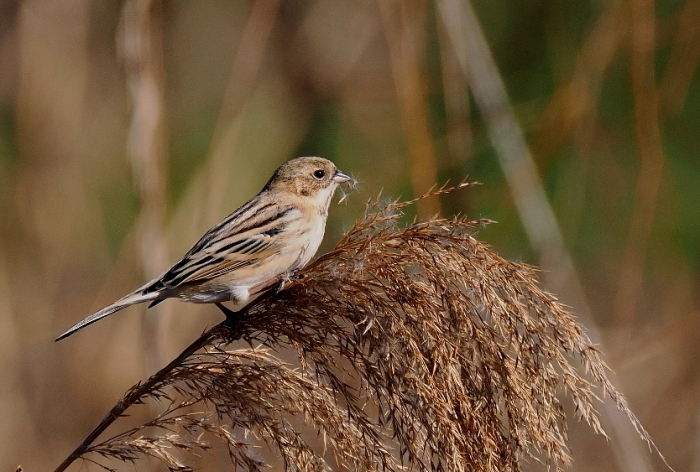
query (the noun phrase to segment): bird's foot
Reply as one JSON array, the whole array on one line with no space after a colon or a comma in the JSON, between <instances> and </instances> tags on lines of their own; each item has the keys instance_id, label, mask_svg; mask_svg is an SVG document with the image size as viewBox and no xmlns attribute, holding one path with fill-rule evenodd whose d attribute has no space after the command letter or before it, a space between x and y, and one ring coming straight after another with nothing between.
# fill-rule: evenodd
<instances>
[{"instance_id":1,"label":"bird's foot","mask_svg":"<svg viewBox=\"0 0 700 472\"><path fill-rule=\"evenodd\" d=\"M285 289L287 285L294 281L299 270L300 269L295 269L284 273L279 276L279 283L277 284L276 291L278 293Z\"/></svg>"}]
</instances>

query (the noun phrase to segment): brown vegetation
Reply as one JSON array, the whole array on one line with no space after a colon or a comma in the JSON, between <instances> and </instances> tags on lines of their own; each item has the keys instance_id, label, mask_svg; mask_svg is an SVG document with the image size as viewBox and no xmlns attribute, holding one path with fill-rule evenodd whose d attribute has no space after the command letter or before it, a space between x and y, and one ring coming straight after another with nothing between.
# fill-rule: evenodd
<instances>
[{"instance_id":1,"label":"brown vegetation","mask_svg":"<svg viewBox=\"0 0 700 472\"><path fill-rule=\"evenodd\" d=\"M474 226L488 222L460 218L431 220L403 227L398 223L404 208L413 202L374 203L333 249L298 274L280 290L271 292L237 315L207 332L172 363L143 384L135 385L102 423L57 471L63 470L78 456L97 463L100 456L132 462L146 455L160 459L170 470L193 471L190 454L209 449L212 438L225 444L233 464L243 470L261 470L266 466L257 450L260 445L278 452L286 470L324 470L519 471L526 460L542 461L557 471L570 463L562 395L571 399L577 416L604 435L595 410L597 387L626 413L645 440L651 441L608 378L604 363L579 324L552 295L540 290L533 267L506 261L473 236ZM130 406L156 400L167 400L167 407L155 419L95 444L95 438ZM273 354L288 348L297 353L298 365L283 361ZM230 342L244 340L251 348L226 350ZM321 436L323 448L315 441L315 435Z\"/></svg>"}]
</instances>

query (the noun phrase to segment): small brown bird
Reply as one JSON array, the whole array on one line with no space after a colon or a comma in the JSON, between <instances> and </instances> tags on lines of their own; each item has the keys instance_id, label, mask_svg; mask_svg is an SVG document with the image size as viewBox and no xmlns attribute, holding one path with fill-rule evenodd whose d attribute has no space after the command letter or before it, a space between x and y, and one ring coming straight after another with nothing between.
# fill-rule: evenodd
<instances>
[{"instance_id":1,"label":"small brown bird","mask_svg":"<svg viewBox=\"0 0 700 472\"><path fill-rule=\"evenodd\" d=\"M277 169L260 193L209 230L185 255L182 259L160 276L113 303L83 319L58 337L58 341L89 325L126 307L143 302L151 302L149 308L167 298L177 298L196 303L215 303L226 312L232 312L220 303L233 302L234 310L240 310L258 295L286 276L305 266L315 254L323 238L330 201L338 185L351 179L328 160L317 157L301 157L287 162Z\"/></svg>"}]
</instances>

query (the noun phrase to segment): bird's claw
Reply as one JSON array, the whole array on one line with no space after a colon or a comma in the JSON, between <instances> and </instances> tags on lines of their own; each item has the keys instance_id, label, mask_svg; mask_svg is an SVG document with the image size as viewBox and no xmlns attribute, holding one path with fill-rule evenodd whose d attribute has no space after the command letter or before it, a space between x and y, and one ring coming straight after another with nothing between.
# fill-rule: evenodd
<instances>
[{"instance_id":1,"label":"bird's claw","mask_svg":"<svg viewBox=\"0 0 700 472\"><path fill-rule=\"evenodd\" d=\"M295 269L284 273L279 276L280 280L276 288L276 293L278 293L285 289L287 285L293 282L296 278L299 269Z\"/></svg>"}]
</instances>

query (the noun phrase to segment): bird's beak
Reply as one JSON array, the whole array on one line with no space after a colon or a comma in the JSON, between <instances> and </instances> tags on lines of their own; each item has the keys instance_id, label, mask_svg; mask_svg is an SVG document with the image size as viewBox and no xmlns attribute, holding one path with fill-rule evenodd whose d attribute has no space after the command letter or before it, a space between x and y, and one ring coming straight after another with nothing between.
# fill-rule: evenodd
<instances>
[{"instance_id":1,"label":"bird's beak","mask_svg":"<svg viewBox=\"0 0 700 472\"><path fill-rule=\"evenodd\" d=\"M343 183L351 180L353 179L341 171L337 169L333 177L333 181L337 183Z\"/></svg>"}]
</instances>

